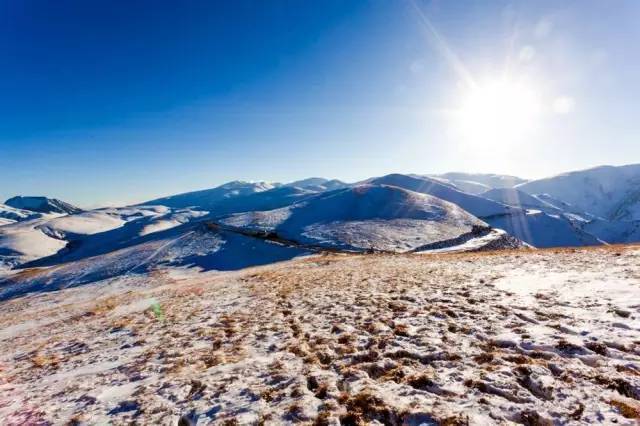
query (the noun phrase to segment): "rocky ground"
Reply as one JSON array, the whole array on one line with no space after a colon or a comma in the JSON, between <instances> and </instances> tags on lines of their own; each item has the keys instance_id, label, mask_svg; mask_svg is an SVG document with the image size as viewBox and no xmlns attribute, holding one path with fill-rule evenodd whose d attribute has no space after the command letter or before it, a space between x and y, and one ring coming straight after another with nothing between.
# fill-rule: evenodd
<instances>
[{"instance_id":1,"label":"rocky ground","mask_svg":"<svg viewBox=\"0 0 640 426\"><path fill-rule=\"evenodd\" d=\"M640 246L563 250L520 250L484 253L428 255L329 255L312 257L230 273L203 273L182 269L166 269L143 275L129 275L82 287L18 298L0 303L0 416L3 424L286 424L522 424L531 425L597 423L635 424L640 416Z\"/></svg>"}]
</instances>

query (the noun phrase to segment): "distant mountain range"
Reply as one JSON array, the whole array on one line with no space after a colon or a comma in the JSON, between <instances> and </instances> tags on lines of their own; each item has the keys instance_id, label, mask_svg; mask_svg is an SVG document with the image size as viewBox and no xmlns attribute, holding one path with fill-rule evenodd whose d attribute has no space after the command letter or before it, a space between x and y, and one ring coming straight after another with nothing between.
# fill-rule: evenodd
<instances>
[{"instance_id":1,"label":"distant mountain range","mask_svg":"<svg viewBox=\"0 0 640 426\"><path fill-rule=\"evenodd\" d=\"M0 299L16 293L68 285L77 285L120 274L146 270L160 264L195 266L205 269L227 270L262 264L325 250L401 252L475 250L500 248L577 246L640 241L640 164L618 167L604 166L531 181L512 176L485 174L448 173L439 175L391 174L353 184L322 178L311 178L285 184L277 183L235 181L210 189L163 197L134 206L83 211L63 201L41 197L13 197L0 207ZM56 266L47 275L16 286L2 283L2 274L14 277L19 268Z\"/></svg>"}]
</instances>

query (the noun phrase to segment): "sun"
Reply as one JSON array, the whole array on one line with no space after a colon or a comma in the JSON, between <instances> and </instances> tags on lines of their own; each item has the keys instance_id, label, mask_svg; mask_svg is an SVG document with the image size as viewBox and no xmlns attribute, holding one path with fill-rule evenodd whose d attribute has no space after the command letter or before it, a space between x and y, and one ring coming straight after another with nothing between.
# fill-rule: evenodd
<instances>
[{"instance_id":1,"label":"sun","mask_svg":"<svg viewBox=\"0 0 640 426\"><path fill-rule=\"evenodd\" d=\"M463 140L466 144L484 146L502 147L518 143L536 125L540 109L538 97L531 85L505 78L474 85L463 94L459 107L454 112L454 128L462 134Z\"/></svg>"}]
</instances>

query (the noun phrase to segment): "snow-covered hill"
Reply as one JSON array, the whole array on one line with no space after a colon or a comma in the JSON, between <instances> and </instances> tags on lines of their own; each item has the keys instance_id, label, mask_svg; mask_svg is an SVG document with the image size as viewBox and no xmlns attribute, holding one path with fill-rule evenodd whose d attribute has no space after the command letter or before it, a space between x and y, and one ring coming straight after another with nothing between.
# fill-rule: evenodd
<instances>
[{"instance_id":1,"label":"snow-covered hill","mask_svg":"<svg viewBox=\"0 0 640 426\"><path fill-rule=\"evenodd\" d=\"M175 208L186 208L193 207L202 210L213 210L218 203L224 200L232 198L245 196L276 188L279 184L264 182L233 181L214 188L169 196L148 201L140 204L143 205L160 205Z\"/></svg>"},{"instance_id":2,"label":"snow-covered hill","mask_svg":"<svg viewBox=\"0 0 640 426\"><path fill-rule=\"evenodd\" d=\"M399 174L392 174L369 180L370 183L377 184L390 185L416 192L433 196L457 205L473 215L481 219L492 216L511 213L514 209L503 204L478 196L461 191L452 186L431 178L414 176Z\"/></svg>"},{"instance_id":3,"label":"snow-covered hill","mask_svg":"<svg viewBox=\"0 0 640 426\"><path fill-rule=\"evenodd\" d=\"M161 205L176 208L182 208L191 207L211 212L212 215L217 216L233 213L274 209L286 206L309 197L318 193L346 187L345 183L338 180L331 180L323 178L310 178L285 184L261 182L256 183L240 181L231 182L212 189L175 195L146 202L142 205Z\"/></svg>"},{"instance_id":4,"label":"snow-covered hill","mask_svg":"<svg viewBox=\"0 0 640 426\"><path fill-rule=\"evenodd\" d=\"M532 194L546 194L570 204L584 211L608 220L640 220L640 164L621 166L603 166L590 169L571 172L543 179L531 181L517 186L519 190Z\"/></svg>"},{"instance_id":5,"label":"snow-covered hill","mask_svg":"<svg viewBox=\"0 0 640 426\"><path fill-rule=\"evenodd\" d=\"M307 250L208 227L204 222L186 223L150 234L140 235L132 231L141 227L134 220L103 235L95 234L80 242L80 246L67 251L63 250L57 255L27 264L30 269L13 271L0 277L0 301L29 293L54 291L63 288L76 287L116 277L123 279L151 271L161 266L190 267L205 271L211 270L224 271L234 270L286 260L312 253Z\"/></svg>"},{"instance_id":6,"label":"snow-covered hill","mask_svg":"<svg viewBox=\"0 0 640 426\"><path fill-rule=\"evenodd\" d=\"M495 174L463 173L459 172L451 172L438 175L426 175L428 176L439 179L454 185L461 190L469 193L478 194L485 192L490 189L499 188L510 188L523 183L527 180L515 176Z\"/></svg>"},{"instance_id":7,"label":"snow-covered hill","mask_svg":"<svg viewBox=\"0 0 640 426\"><path fill-rule=\"evenodd\" d=\"M321 192L325 191L330 190L340 189L349 186L346 183L336 179L331 180L324 178L313 177L288 183L283 186L295 187L312 190L317 192Z\"/></svg>"},{"instance_id":8,"label":"snow-covered hill","mask_svg":"<svg viewBox=\"0 0 640 426\"><path fill-rule=\"evenodd\" d=\"M36 212L15 208L4 204L0 204L0 226L7 224L36 218L41 216L41 214Z\"/></svg>"},{"instance_id":9,"label":"snow-covered hill","mask_svg":"<svg viewBox=\"0 0 640 426\"><path fill-rule=\"evenodd\" d=\"M453 204L435 197L390 185L367 184L323 193L285 208L262 212L253 212L233 215L222 221L225 225L275 234L279 237L305 244L350 250L361 250L410 251L425 245L453 239L472 232L474 227L486 227L485 223Z\"/></svg>"},{"instance_id":10,"label":"snow-covered hill","mask_svg":"<svg viewBox=\"0 0 640 426\"><path fill-rule=\"evenodd\" d=\"M466 193L432 178L394 174L369 180L373 183L382 183L392 185L435 196L455 204L489 224L490 226L504 230L513 236L527 243L536 247L569 246L579 246L603 243L596 238L574 226L564 217L554 216L538 211L527 211L526 208L514 207L480 196Z\"/></svg>"},{"instance_id":11,"label":"snow-covered hill","mask_svg":"<svg viewBox=\"0 0 640 426\"><path fill-rule=\"evenodd\" d=\"M290 186L281 186L268 190L254 193L244 196L240 196L228 198L219 201L212 205L210 209L212 216L219 216L234 213L253 211L271 210L289 205L316 195L326 190L310 185L306 187Z\"/></svg>"},{"instance_id":12,"label":"snow-covered hill","mask_svg":"<svg viewBox=\"0 0 640 426\"><path fill-rule=\"evenodd\" d=\"M63 201L42 196L17 196L6 200L5 205L18 209L26 210L34 212L45 213L72 214L81 212L81 209Z\"/></svg>"},{"instance_id":13,"label":"snow-covered hill","mask_svg":"<svg viewBox=\"0 0 640 426\"><path fill-rule=\"evenodd\" d=\"M496 188L480 194L484 198L502 203L507 205L524 209L534 209L553 214L561 214L563 210L536 196L528 194L515 188Z\"/></svg>"},{"instance_id":14,"label":"snow-covered hill","mask_svg":"<svg viewBox=\"0 0 640 426\"><path fill-rule=\"evenodd\" d=\"M194 218L203 216L205 212L189 210L175 210L160 206L134 208L111 208L95 210L72 215L58 216L46 215L40 218L7 225L0 227L0 268L7 268L46 258L49 264L53 264L109 252L125 245L139 237L177 226Z\"/></svg>"}]
</instances>

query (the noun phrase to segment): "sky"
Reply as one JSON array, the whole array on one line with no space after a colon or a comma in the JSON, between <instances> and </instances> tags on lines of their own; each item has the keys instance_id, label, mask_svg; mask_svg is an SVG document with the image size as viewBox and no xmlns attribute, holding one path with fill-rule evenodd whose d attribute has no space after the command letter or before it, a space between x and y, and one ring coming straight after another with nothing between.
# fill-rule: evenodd
<instances>
[{"instance_id":1,"label":"sky","mask_svg":"<svg viewBox=\"0 0 640 426\"><path fill-rule=\"evenodd\" d=\"M640 163L640 25L640 1L513 1L379 0L365 1L153 1L21 0L0 3L0 201L14 195L46 195L87 207L135 203L165 195L213 187L231 180L289 181L315 175L352 181L393 172L436 173L451 171L502 173L534 178L605 164Z\"/></svg>"}]
</instances>

